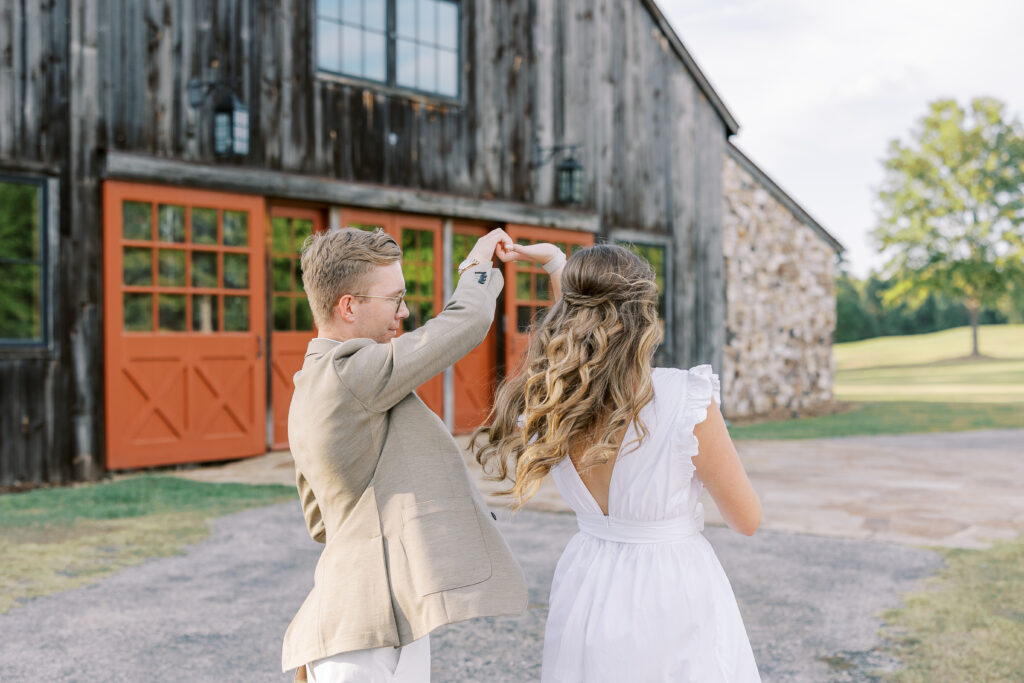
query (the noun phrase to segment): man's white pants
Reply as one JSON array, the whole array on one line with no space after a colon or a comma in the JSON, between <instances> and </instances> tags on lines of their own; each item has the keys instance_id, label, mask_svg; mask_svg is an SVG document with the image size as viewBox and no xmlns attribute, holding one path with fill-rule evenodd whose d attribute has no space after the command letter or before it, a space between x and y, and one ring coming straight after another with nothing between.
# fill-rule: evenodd
<instances>
[{"instance_id":1,"label":"man's white pants","mask_svg":"<svg viewBox=\"0 0 1024 683\"><path fill-rule=\"evenodd\" d=\"M401 648L386 647L341 653L333 656L315 661L307 665L307 677L309 683L430 683L430 648L428 635Z\"/></svg>"}]
</instances>

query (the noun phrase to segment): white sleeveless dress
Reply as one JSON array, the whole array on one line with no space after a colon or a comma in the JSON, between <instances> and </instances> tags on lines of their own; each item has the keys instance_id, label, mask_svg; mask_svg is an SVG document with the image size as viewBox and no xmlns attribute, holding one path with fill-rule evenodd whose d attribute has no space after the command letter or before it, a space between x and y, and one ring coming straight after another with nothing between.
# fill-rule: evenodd
<instances>
[{"instance_id":1,"label":"white sleeveless dress","mask_svg":"<svg viewBox=\"0 0 1024 683\"><path fill-rule=\"evenodd\" d=\"M551 589L543 655L542 683L760 682L760 678L731 586L710 544L700 533L703 529L702 486L691 460L699 448L692 428L704 420L712 398L720 403L719 382L707 364L686 371L659 367L652 372L655 397L640 413L650 435L638 449L619 453L613 469L608 499L609 515L605 517L567 457L550 471L565 501L575 510L580 530L568 544L557 565ZM622 443L627 445L636 435L631 424Z\"/></svg>"}]
</instances>

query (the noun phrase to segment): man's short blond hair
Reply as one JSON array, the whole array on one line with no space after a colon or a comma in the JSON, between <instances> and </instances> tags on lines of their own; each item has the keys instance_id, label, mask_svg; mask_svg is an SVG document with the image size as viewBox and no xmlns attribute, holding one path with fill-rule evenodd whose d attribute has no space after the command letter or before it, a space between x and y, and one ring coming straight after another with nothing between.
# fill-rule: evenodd
<instances>
[{"instance_id":1,"label":"man's short blond hair","mask_svg":"<svg viewBox=\"0 0 1024 683\"><path fill-rule=\"evenodd\" d=\"M321 329L332 324L334 307L343 295L361 293L367 276L377 266L389 264L400 260L402 252L397 242L381 229L367 231L355 228L333 228L326 232L312 235L304 241L301 258L302 281L316 325Z\"/></svg>"}]
</instances>

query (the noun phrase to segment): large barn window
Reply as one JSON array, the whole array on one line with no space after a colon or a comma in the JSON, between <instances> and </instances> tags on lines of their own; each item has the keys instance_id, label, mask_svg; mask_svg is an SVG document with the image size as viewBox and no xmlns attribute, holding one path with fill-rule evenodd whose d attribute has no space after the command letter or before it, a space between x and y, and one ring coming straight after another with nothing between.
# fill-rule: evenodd
<instances>
[{"instance_id":1,"label":"large barn window","mask_svg":"<svg viewBox=\"0 0 1024 683\"><path fill-rule=\"evenodd\" d=\"M48 184L44 178L0 174L0 271L4 272L0 280L0 347L46 346L50 341L51 281L49 270L51 264L48 201Z\"/></svg>"},{"instance_id":2,"label":"large barn window","mask_svg":"<svg viewBox=\"0 0 1024 683\"><path fill-rule=\"evenodd\" d=\"M317 67L321 72L369 81L402 89L453 98L459 96L459 3L454 0L317 0Z\"/></svg>"}]
</instances>

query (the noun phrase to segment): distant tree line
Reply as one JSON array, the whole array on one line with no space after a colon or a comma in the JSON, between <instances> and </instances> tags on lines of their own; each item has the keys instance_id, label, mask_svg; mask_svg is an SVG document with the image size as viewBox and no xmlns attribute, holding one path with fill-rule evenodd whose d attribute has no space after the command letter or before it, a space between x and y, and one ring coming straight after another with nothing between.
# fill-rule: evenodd
<instances>
[{"instance_id":1,"label":"distant tree line","mask_svg":"<svg viewBox=\"0 0 1024 683\"><path fill-rule=\"evenodd\" d=\"M880 336L921 334L970 325L972 316L964 304L943 293L929 293L920 304L912 305L904 300L888 301L887 295L897 282L885 279L875 272L862 281L846 272L842 272L836 282L837 321L835 335L835 343L860 340ZM1024 323L1024 290L1010 293L999 307L981 309L978 319L979 324Z\"/></svg>"}]
</instances>

